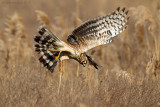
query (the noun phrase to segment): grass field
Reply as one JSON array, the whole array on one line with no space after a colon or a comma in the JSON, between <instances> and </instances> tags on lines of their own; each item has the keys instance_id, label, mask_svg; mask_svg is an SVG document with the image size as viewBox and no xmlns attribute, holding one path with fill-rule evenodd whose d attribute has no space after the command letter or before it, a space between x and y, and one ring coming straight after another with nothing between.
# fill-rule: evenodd
<instances>
[{"instance_id":1,"label":"grass field","mask_svg":"<svg viewBox=\"0 0 160 107\"><path fill-rule=\"evenodd\" d=\"M0 61L0 107L77 107L118 107L122 106L133 107L155 107L160 106L160 29L160 0L58 0L46 0L48 1L41 0L37 1L25 0L0 0ZM63 63L63 74L60 88L59 89L60 77L59 67L57 66L54 73L47 72L45 68L41 68L41 65L38 60L38 56L34 51L34 46L33 35L37 33L36 30L39 26L45 23L59 38L65 41L74 28L83 22L89 19L112 12L119 6L128 8L130 19L128 23L129 27L122 33L118 36L114 38L111 44L100 46L88 51L88 53L99 65L104 66L97 70L93 66L87 65L85 68L73 60L65 60Z\"/></svg>"}]
</instances>

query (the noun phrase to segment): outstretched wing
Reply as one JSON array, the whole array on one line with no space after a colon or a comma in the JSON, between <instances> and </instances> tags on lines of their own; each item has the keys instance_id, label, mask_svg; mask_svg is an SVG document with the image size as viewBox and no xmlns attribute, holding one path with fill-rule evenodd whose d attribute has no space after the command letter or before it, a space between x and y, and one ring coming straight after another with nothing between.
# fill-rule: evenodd
<instances>
[{"instance_id":1,"label":"outstretched wing","mask_svg":"<svg viewBox=\"0 0 160 107\"><path fill-rule=\"evenodd\" d=\"M127 25L126 24L129 18L130 17L126 17L128 13L129 12L124 10L126 9L124 7L120 12L120 8L118 6L117 10L112 13L105 16L99 17L95 19L89 20L75 29L72 33L68 38L67 41L72 45L77 46L82 50L80 51L85 52L90 49L100 45L106 44L110 42L111 42L111 38L115 36L124 31L127 27Z\"/></svg>"}]
</instances>

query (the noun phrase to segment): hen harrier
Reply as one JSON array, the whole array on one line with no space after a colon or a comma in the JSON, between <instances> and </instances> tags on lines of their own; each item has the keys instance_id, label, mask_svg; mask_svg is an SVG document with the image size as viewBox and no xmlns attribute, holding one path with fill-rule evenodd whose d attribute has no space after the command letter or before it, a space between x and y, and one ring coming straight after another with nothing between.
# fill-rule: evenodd
<instances>
[{"instance_id":1,"label":"hen harrier","mask_svg":"<svg viewBox=\"0 0 160 107\"><path fill-rule=\"evenodd\" d=\"M93 19L87 21L73 30L72 34L68 36L67 40L68 44L62 41L56 36L45 26L40 26L40 27L37 32L41 35L36 35L34 39L37 44L35 44L35 51L42 56L38 59L42 64L42 66L46 66L48 70L52 71L53 73L54 69L58 62L61 64L62 60L67 59L74 59L84 66L84 68L87 63L87 61L97 69L99 65L94 62L91 58L91 57L86 54L87 51L97 46L110 43L112 38L113 37L124 31L127 27L127 25L126 24L129 18L130 17L126 17L129 11L125 11L125 7L121 10L120 11L120 7L118 7L117 10L110 14Z\"/></svg>"}]
</instances>

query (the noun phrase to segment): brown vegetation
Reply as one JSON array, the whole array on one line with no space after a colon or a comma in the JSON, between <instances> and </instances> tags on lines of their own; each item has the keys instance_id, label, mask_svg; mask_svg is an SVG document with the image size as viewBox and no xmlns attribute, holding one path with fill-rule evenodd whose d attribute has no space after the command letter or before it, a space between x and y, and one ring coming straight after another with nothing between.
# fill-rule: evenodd
<instances>
[{"instance_id":1,"label":"brown vegetation","mask_svg":"<svg viewBox=\"0 0 160 107\"><path fill-rule=\"evenodd\" d=\"M31 29L25 26L24 22L27 18L24 16L22 19L18 12L10 15L4 23L6 28L0 29L0 58L1 56L0 65L0 106L3 107L13 106L18 107L24 106L28 107L30 106L51 107L55 106L62 107L66 106L70 107L73 106L84 107L111 106L115 107L124 106L160 106L160 36L160 4L155 0L156 8L151 10L146 6L134 6L128 7L130 11L130 20L128 24L129 25L128 29L113 39L113 43L95 48L88 52L102 67L98 70L89 65L84 68L75 61L73 60L67 60L62 63L64 67L62 81L60 89L60 93L58 93L59 79L59 74L60 76L58 65L53 74L45 71L45 68L41 68L39 63L37 54L35 54L32 41L33 37L30 32L26 32ZM48 14L43 11L36 9L37 19L40 25L45 24L59 37L63 40L65 40L74 27L82 23L82 19L88 20L85 18L92 14L83 14L83 12L79 9L89 2L82 0L72 1L72 7L74 2L76 7L71 11L72 15L69 22L65 17L65 12L59 11L60 14L49 20ZM100 15L108 12L98 10L104 9L104 3L114 3L108 0L102 0L96 7L100 7L94 12L99 11ZM113 11L116 7L112 8L109 9ZM95 7L93 5L87 9ZM95 17L93 14L90 18ZM60 2L54 2L58 4ZM49 13L53 15L53 12ZM37 31L31 31L35 33ZM5 4L4 0L2 3Z\"/></svg>"}]
</instances>

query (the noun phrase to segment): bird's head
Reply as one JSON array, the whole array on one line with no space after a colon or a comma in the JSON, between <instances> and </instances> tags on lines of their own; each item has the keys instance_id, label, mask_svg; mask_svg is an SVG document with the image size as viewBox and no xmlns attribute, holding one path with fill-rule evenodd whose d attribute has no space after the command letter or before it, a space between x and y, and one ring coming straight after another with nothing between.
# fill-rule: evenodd
<instances>
[{"instance_id":1,"label":"bird's head","mask_svg":"<svg viewBox=\"0 0 160 107\"><path fill-rule=\"evenodd\" d=\"M82 66L85 67L87 63L87 59L86 54L82 53L83 54L80 54L79 60L80 64L84 65Z\"/></svg>"}]
</instances>

